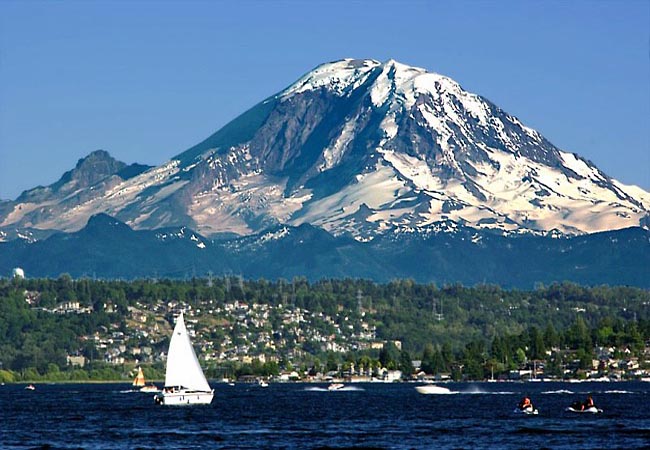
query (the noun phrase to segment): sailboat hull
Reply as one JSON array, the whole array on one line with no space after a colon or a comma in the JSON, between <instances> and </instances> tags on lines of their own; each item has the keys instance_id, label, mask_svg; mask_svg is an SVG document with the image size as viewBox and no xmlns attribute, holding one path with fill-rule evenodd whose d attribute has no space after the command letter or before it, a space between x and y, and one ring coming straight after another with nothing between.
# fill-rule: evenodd
<instances>
[{"instance_id":1,"label":"sailboat hull","mask_svg":"<svg viewBox=\"0 0 650 450\"><path fill-rule=\"evenodd\" d=\"M198 391L180 390L182 391L170 392L165 392L154 397L156 402L157 403L163 405L181 405L204 404L209 404L212 402L214 391L206 392Z\"/></svg>"}]
</instances>

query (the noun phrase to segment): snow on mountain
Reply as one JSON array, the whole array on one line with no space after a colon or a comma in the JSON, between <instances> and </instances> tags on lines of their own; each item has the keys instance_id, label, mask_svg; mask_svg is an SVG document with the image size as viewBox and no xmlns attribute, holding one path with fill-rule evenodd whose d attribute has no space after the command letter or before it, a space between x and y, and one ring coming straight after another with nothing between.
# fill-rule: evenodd
<instances>
[{"instance_id":1,"label":"snow on mountain","mask_svg":"<svg viewBox=\"0 0 650 450\"><path fill-rule=\"evenodd\" d=\"M386 62L346 60L324 65L304 77L281 94L282 98L311 90L326 89L340 96L349 96L369 79L373 70L378 73L367 90L372 106L384 110L378 127L381 135L375 149L376 160L371 176L362 173L354 182L332 195L312 202L297 221L317 224L337 233L352 222L347 219L364 205L373 211L364 221L377 224L378 231L399 225L422 227L447 219L479 228L496 228L512 232L521 228L543 231L558 229L568 233L581 233L636 226L646 221L650 204L646 191L616 183L591 164L578 156L555 148L538 133L479 96L464 91L459 84L447 77L390 61ZM322 171L331 169L334 154L338 163L354 138L355 124L363 122L358 116L349 118L340 134L333 139L334 145L324 150L325 164L318 168ZM412 204L414 194L420 195L417 211Z\"/></svg>"},{"instance_id":2,"label":"snow on mountain","mask_svg":"<svg viewBox=\"0 0 650 450\"><path fill-rule=\"evenodd\" d=\"M253 107L201 143L163 165L124 176L122 164L111 163L103 153L97 158L105 170L97 177L75 177L85 183L62 182L62 186L45 188L47 196L37 191L0 206L0 229L24 227L70 231L80 229L90 216L104 211L139 230L185 225L205 236L220 234L250 235L275 226L313 224L335 235L350 235L363 242L385 233L423 231L451 223L506 233L534 232L578 234L629 227L650 225L650 192L615 181L580 156L561 150L483 97L466 91L451 78L393 61L357 60L348 59L320 65L278 94Z\"/></svg>"}]
</instances>

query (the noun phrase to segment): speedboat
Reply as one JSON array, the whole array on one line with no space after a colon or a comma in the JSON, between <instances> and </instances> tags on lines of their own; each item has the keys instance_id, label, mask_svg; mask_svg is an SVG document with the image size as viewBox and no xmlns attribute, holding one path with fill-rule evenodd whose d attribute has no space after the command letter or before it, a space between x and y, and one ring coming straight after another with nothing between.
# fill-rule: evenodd
<instances>
[{"instance_id":1,"label":"speedboat","mask_svg":"<svg viewBox=\"0 0 650 450\"><path fill-rule=\"evenodd\" d=\"M450 394L453 392L447 388L431 384L420 386L416 386L416 391L421 394Z\"/></svg>"},{"instance_id":2,"label":"speedboat","mask_svg":"<svg viewBox=\"0 0 650 450\"><path fill-rule=\"evenodd\" d=\"M341 383L333 383L328 386L328 391L335 391L340 390L345 387L345 385Z\"/></svg>"},{"instance_id":3,"label":"speedboat","mask_svg":"<svg viewBox=\"0 0 650 450\"><path fill-rule=\"evenodd\" d=\"M25 390L29 390L34 391L36 389L34 385L32 384L30 384L25 387Z\"/></svg>"}]
</instances>

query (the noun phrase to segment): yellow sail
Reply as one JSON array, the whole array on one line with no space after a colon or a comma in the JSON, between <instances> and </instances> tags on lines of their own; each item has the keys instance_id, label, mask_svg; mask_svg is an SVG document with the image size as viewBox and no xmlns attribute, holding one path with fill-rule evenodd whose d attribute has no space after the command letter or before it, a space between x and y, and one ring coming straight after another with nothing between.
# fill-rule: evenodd
<instances>
[{"instance_id":1,"label":"yellow sail","mask_svg":"<svg viewBox=\"0 0 650 450\"><path fill-rule=\"evenodd\" d=\"M141 368L138 368L138 373L133 382L133 386L144 386L145 384L145 380L144 375Z\"/></svg>"}]
</instances>

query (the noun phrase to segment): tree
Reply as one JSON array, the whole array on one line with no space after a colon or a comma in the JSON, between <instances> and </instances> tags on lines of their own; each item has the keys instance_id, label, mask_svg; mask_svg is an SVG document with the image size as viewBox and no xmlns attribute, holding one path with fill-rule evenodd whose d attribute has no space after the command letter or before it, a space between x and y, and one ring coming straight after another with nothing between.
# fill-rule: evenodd
<instances>
[{"instance_id":1,"label":"tree","mask_svg":"<svg viewBox=\"0 0 650 450\"><path fill-rule=\"evenodd\" d=\"M525 351L521 348L517 348L516 352L515 353L515 362L520 365L524 364L527 360Z\"/></svg>"},{"instance_id":2,"label":"tree","mask_svg":"<svg viewBox=\"0 0 650 450\"><path fill-rule=\"evenodd\" d=\"M400 354L400 358L399 369L402 373L404 377L410 377L415 371L410 355L407 351L402 351Z\"/></svg>"},{"instance_id":3,"label":"tree","mask_svg":"<svg viewBox=\"0 0 650 450\"><path fill-rule=\"evenodd\" d=\"M546 348L551 348L555 347L559 345L559 337L557 332L555 328L551 322L548 322L544 334L543 339L544 337L544 343Z\"/></svg>"},{"instance_id":4,"label":"tree","mask_svg":"<svg viewBox=\"0 0 650 450\"><path fill-rule=\"evenodd\" d=\"M435 351L433 358L432 369L431 374L436 374L448 371L449 363L451 362L445 361L442 351Z\"/></svg>"},{"instance_id":5,"label":"tree","mask_svg":"<svg viewBox=\"0 0 650 450\"><path fill-rule=\"evenodd\" d=\"M380 351L379 356L379 360L382 366L389 369L396 369L398 366L398 350L396 346L392 342L388 342Z\"/></svg>"},{"instance_id":6,"label":"tree","mask_svg":"<svg viewBox=\"0 0 650 450\"><path fill-rule=\"evenodd\" d=\"M589 330L584 320L581 316L578 316L572 326L568 329L566 333L567 342L572 348L581 349L579 348L586 349L591 348L592 344L590 335Z\"/></svg>"},{"instance_id":7,"label":"tree","mask_svg":"<svg viewBox=\"0 0 650 450\"><path fill-rule=\"evenodd\" d=\"M328 352L327 359L326 368L328 372L333 371L337 371L338 369L338 363L335 356L334 352Z\"/></svg>"},{"instance_id":8,"label":"tree","mask_svg":"<svg viewBox=\"0 0 650 450\"><path fill-rule=\"evenodd\" d=\"M434 349L432 344L428 343L425 347L422 356L421 364L421 368L425 373L432 374L434 373Z\"/></svg>"},{"instance_id":9,"label":"tree","mask_svg":"<svg viewBox=\"0 0 650 450\"><path fill-rule=\"evenodd\" d=\"M529 349L529 353L532 359L544 359L546 350L542 333L541 333L537 327L534 326L529 329L529 341L530 345Z\"/></svg>"}]
</instances>

